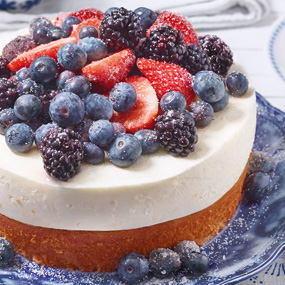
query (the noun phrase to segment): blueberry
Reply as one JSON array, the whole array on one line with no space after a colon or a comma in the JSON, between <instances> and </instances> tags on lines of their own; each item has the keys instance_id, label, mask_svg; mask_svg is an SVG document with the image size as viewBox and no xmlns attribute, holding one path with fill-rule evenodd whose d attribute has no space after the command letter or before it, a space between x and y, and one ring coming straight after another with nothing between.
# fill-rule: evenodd
<instances>
[{"instance_id":1,"label":"blueberry","mask_svg":"<svg viewBox=\"0 0 285 285\"><path fill-rule=\"evenodd\" d=\"M276 163L274 159L270 156L265 153L265 152L260 151L257 151L253 152L251 157L248 169L249 174L255 173L258 172L262 172L267 174L272 177L274 175L276 167Z\"/></svg>"},{"instance_id":2,"label":"blueberry","mask_svg":"<svg viewBox=\"0 0 285 285\"><path fill-rule=\"evenodd\" d=\"M126 129L125 128L121 123L117 122L113 122L112 125L113 123L114 132L115 136L117 136L121 134L126 133Z\"/></svg>"},{"instance_id":3,"label":"blueberry","mask_svg":"<svg viewBox=\"0 0 285 285\"><path fill-rule=\"evenodd\" d=\"M44 44L46 44L52 41L52 34L48 27L37 27L33 32L32 38L35 43L39 45Z\"/></svg>"},{"instance_id":4,"label":"blueberry","mask_svg":"<svg viewBox=\"0 0 285 285\"><path fill-rule=\"evenodd\" d=\"M80 75L77 75L66 81L63 90L67 92L71 92L74 93L83 99L84 98L89 94L90 90L90 83L89 79L84 76Z\"/></svg>"},{"instance_id":5,"label":"blueberry","mask_svg":"<svg viewBox=\"0 0 285 285\"><path fill-rule=\"evenodd\" d=\"M94 94L90 94L84 99L85 105L86 113L90 119L94 120L95 121L101 119L110 120L113 114L113 106L111 102L104 96L99 94L93 93Z\"/></svg>"},{"instance_id":6,"label":"blueberry","mask_svg":"<svg viewBox=\"0 0 285 285\"><path fill-rule=\"evenodd\" d=\"M142 154L149 154L153 153L157 151L160 144L156 131L145 129L137 131L134 135L139 139L142 147Z\"/></svg>"},{"instance_id":7,"label":"blueberry","mask_svg":"<svg viewBox=\"0 0 285 285\"><path fill-rule=\"evenodd\" d=\"M79 38L82 39L87 37L91 37L98 38L98 32L96 28L92 26L85 26L81 28L79 32Z\"/></svg>"},{"instance_id":8,"label":"blueberry","mask_svg":"<svg viewBox=\"0 0 285 285\"><path fill-rule=\"evenodd\" d=\"M183 112L186 108L187 104L185 96L181 93L177 91L169 91L163 95L160 101L160 106L162 111L164 112L168 110L177 110L181 112Z\"/></svg>"},{"instance_id":9,"label":"blueberry","mask_svg":"<svg viewBox=\"0 0 285 285\"><path fill-rule=\"evenodd\" d=\"M33 19L32 20L30 23L30 33L32 34L35 29L39 27L52 27L52 22L48 19L44 17L37 17Z\"/></svg>"},{"instance_id":10,"label":"blueberry","mask_svg":"<svg viewBox=\"0 0 285 285\"><path fill-rule=\"evenodd\" d=\"M89 129L91 126L93 122L92 120L86 117L84 117L83 121L78 124L79 125L74 126L73 130L78 133L81 137L81 141L84 142L88 142L90 141L89 136Z\"/></svg>"},{"instance_id":11,"label":"blueberry","mask_svg":"<svg viewBox=\"0 0 285 285\"><path fill-rule=\"evenodd\" d=\"M90 142L85 142L83 143L84 157L84 161L88 162L86 163L95 164L93 165L99 164L103 162L105 158L105 154L103 150L96 145Z\"/></svg>"},{"instance_id":12,"label":"blueberry","mask_svg":"<svg viewBox=\"0 0 285 285\"><path fill-rule=\"evenodd\" d=\"M57 78L59 70L58 71L58 66L55 60L54 59L47 56L43 56L36 58L31 64L30 69L31 79L39 83L43 84L47 84L51 82Z\"/></svg>"},{"instance_id":13,"label":"blueberry","mask_svg":"<svg viewBox=\"0 0 285 285\"><path fill-rule=\"evenodd\" d=\"M8 128L17 123L20 123L20 119L15 115L14 110L15 109L9 108L5 109L0 112L0 132L1 134L5 134Z\"/></svg>"},{"instance_id":14,"label":"blueberry","mask_svg":"<svg viewBox=\"0 0 285 285\"><path fill-rule=\"evenodd\" d=\"M78 46L87 54L87 61L89 62L102 59L103 58L107 56L107 48L104 42L101 40L97 38L91 37L85 37L78 42Z\"/></svg>"},{"instance_id":15,"label":"blueberry","mask_svg":"<svg viewBox=\"0 0 285 285\"><path fill-rule=\"evenodd\" d=\"M136 90L135 89L131 84L123 82L120 82L115 85L111 91L109 95L109 98L113 105L114 110L120 113L125 113L131 110L134 106L137 100Z\"/></svg>"},{"instance_id":16,"label":"blueberry","mask_svg":"<svg viewBox=\"0 0 285 285\"><path fill-rule=\"evenodd\" d=\"M142 33L142 37L145 37L146 35L146 30L154 23L157 18L157 14L153 11L147 8L143 7L140 7L136 9L135 8L134 12L136 15L140 17L141 21Z\"/></svg>"},{"instance_id":17,"label":"blueberry","mask_svg":"<svg viewBox=\"0 0 285 285\"><path fill-rule=\"evenodd\" d=\"M81 20L79 18L72 16L68 16L70 17L67 17L64 21L62 25L62 29L68 37L70 35L73 29L73 25L76 25L81 23Z\"/></svg>"},{"instance_id":18,"label":"blueberry","mask_svg":"<svg viewBox=\"0 0 285 285\"><path fill-rule=\"evenodd\" d=\"M58 56L58 61L59 63L64 69L74 71L80 70L83 66L84 67L87 61L87 54L80 47L76 45L71 43L67 43L59 49Z\"/></svg>"},{"instance_id":19,"label":"blueberry","mask_svg":"<svg viewBox=\"0 0 285 285\"><path fill-rule=\"evenodd\" d=\"M200 252L200 247L193 241L185 240L180 242L174 247L174 251L178 253L183 264L183 260L189 257L190 254L194 252Z\"/></svg>"},{"instance_id":20,"label":"blueberry","mask_svg":"<svg viewBox=\"0 0 285 285\"><path fill-rule=\"evenodd\" d=\"M209 103L202 101L199 101L191 103L189 110L192 115L194 118L196 127L201 127L201 128L205 127L210 124L213 119L214 115L214 112L212 107Z\"/></svg>"},{"instance_id":21,"label":"blueberry","mask_svg":"<svg viewBox=\"0 0 285 285\"><path fill-rule=\"evenodd\" d=\"M114 138L114 129L112 125L112 123L107 120L101 120L94 121L89 130L89 135L90 141L100 147L108 147L112 142Z\"/></svg>"},{"instance_id":22,"label":"blueberry","mask_svg":"<svg viewBox=\"0 0 285 285\"><path fill-rule=\"evenodd\" d=\"M51 37L53 41L56 40L67 37L66 33L59 27L57 26L53 26L49 28L50 34L51 32Z\"/></svg>"},{"instance_id":23,"label":"blueberry","mask_svg":"<svg viewBox=\"0 0 285 285\"><path fill-rule=\"evenodd\" d=\"M206 273L209 267L209 258L204 253L198 252L191 252L184 260L183 258L182 264L183 268L187 269L190 273L197 275L202 275L200 274Z\"/></svg>"},{"instance_id":24,"label":"blueberry","mask_svg":"<svg viewBox=\"0 0 285 285\"><path fill-rule=\"evenodd\" d=\"M104 14L105 14L105 17L107 14L111 14L111 12L118 10L119 10L119 7L110 7L110 8L106 10Z\"/></svg>"},{"instance_id":25,"label":"blueberry","mask_svg":"<svg viewBox=\"0 0 285 285\"><path fill-rule=\"evenodd\" d=\"M59 128L56 124L52 123L47 123L49 124L44 124L40 126L40 127L36 129L35 134L35 143L37 147L39 146L41 142L44 137L51 129L55 129Z\"/></svg>"},{"instance_id":26,"label":"blueberry","mask_svg":"<svg viewBox=\"0 0 285 285\"><path fill-rule=\"evenodd\" d=\"M28 94L19 97L16 101L14 105L14 111L16 116L20 119L24 121L30 120L38 115L41 111L41 102L39 98L34 95Z\"/></svg>"},{"instance_id":27,"label":"blueberry","mask_svg":"<svg viewBox=\"0 0 285 285\"><path fill-rule=\"evenodd\" d=\"M15 80L18 82L20 82L30 78L30 69L26 67L21 68L19 71L16 72L15 76Z\"/></svg>"},{"instance_id":28,"label":"blueberry","mask_svg":"<svg viewBox=\"0 0 285 285\"><path fill-rule=\"evenodd\" d=\"M30 79L27 79L22 81L18 84L18 89L19 95L31 94L36 96L38 97L44 94L44 89L43 85L39 84L34 81Z\"/></svg>"},{"instance_id":29,"label":"blueberry","mask_svg":"<svg viewBox=\"0 0 285 285\"><path fill-rule=\"evenodd\" d=\"M134 284L141 281L148 275L149 271L149 265L147 260L143 255L136 253L131 252L133 253L129 253L123 257L121 259L118 264L118 274L122 280L129 283Z\"/></svg>"},{"instance_id":30,"label":"blueberry","mask_svg":"<svg viewBox=\"0 0 285 285\"><path fill-rule=\"evenodd\" d=\"M227 92L225 90L225 93L223 97L219 101L212 103L210 103L215 113L216 112L223 110L228 104L229 102L229 96Z\"/></svg>"},{"instance_id":31,"label":"blueberry","mask_svg":"<svg viewBox=\"0 0 285 285\"><path fill-rule=\"evenodd\" d=\"M149 267L150 271L155 277L160 278L166 278L172 276L175 272L179 270L181 266L181 261L179 255L175 252L167 248L159 248L157 249L152 251L149 255Z\"/></svg>"},{"instance_id":32,"label":"blueberry","mask_svg":"<svg viewBox=\"0 0 285 285\"><path fill-rule=\"evenodd\" d=\"M188 117L189 121L190 119L195 126L195 121L193 115L187 110L185 110L186 111L182 112L184 114Z\"/></svg>"},{"instance_id":33,"label":"blueberry","mask_svg":"<svg viewBox=\"0 0 285 285\"><path fill-rule=\"evenodd\" d=\"M225 93L225 86L223 81L221 77L215 73L211 71L200 71L194 76L193 83L193 88L196 94L203 100L209 103L217 102L218 101L222 99Z\"/></svg>"},{"instance_id":34,"label":"blueberry","mask_svg":"<svg viewBox=\"0 0 285 285\"><path fill-rule=\"evenodd\" d=\"M249 83L248 82L247 78L241 73L237 72L233 72L227 77L226 82L227 87L231 96L239 97L243 95L247 92Z\"/></svg>"},{"instance_id":35,"label":"blueberry","mask_svg":"<svg viewBox=\"0 0 285 285\"><path fill-rule=\"evenodd\" d=\"M271 180L269 175L265 173L260 172L256 172L248 176L245 183L244 188L245 194L249 201L254 202L259 202L269 194L271 190L270 185Z\"/></svg>"},{"instance_id":36,"label":"blueberry","mask_svg":"<svg viewBox=\"0 0 285 285\"><path fill-rule=\"evenodd\" d=\"M140 155L141 155L142 149L140 141L134 136L130 134L123 134L121 135L116 137L110 148L108 153L110 158L111 162L117 166L122 167L128 167L136 162Z\"/></svg>"},{"instance_id":37,"label":"blueberry","mask_svg":"<svg viewBox=\"0 0 285 285\"><path fill-rule=\"evenodd\" d=\"M14 254L14 249L12 245L9 241L2 237L0 237L0 267L1 267L5 266L9 264L13 261L15 253Z\"/></svg>"},{"instance_id":38,"label":"blueberry","mask_svg":"<svg viewBox=\"0 0 285 285\"><path fill-rule=\"evenodd\" d=\"M7 131L5 135L5 139L8 146L12 151L22 153L29 151L33 145L34 137L32 129L27 125L23 123L19 123L11 126Z\"/></svg>"},{"instance_id":39,"label":"blueberry","mask_svg":"<svg viewBox=\"0 0 285 285\"><path fill-rule=\"evenodd\" d=\"M83 101L81 100L79 96L73 93L67 92L62 92L53 98L50 104L49 111L50 116L53 121L60 126L63 127L73 126L79 124L83 120L85 113L85 109Z\"/></svg>"},{"instance_id":40,"label":"blueberry","mask_svg":"<svg viewBox=\"0 0 285 285\"><path fill-rule=\"evenodd\" d=\"M59 74L59 75L56 81L56 86L57 84L58 89L63 89L67 80L71 79L73 77L77 75L73 72L68 70L66 70Z\"/></svg>"}]
</instances>

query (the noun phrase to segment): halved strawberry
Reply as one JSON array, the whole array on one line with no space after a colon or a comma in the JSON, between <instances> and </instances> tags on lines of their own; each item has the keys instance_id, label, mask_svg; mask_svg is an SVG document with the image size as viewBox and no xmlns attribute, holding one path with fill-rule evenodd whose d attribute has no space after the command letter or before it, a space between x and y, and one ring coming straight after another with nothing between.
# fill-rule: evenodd
<instances>
[{"instance_id":1,"label":"halved strawberry","mask_svg":"<svg viewBox=\"0 0 285 285\"><path fill-rule=\"evenodd\" d=\"M135 63L135 58L134 51L130 49L126 49L119 52L114 53L107 57L100 60L94 61L88 65L82 68L82 74L88 78L91 81L94 92L102 92L110 90L115 84L123 80L127 77Z\"/></svg>"},{"instance_id":2,"label":"halved strawberry","mask_svg":"<svg viewBox=\"0 0 285 285\"><path fill-rule=\"evenodd\" d=\"M151 83L157 94L158 98L161 98L167 91L173 90L181 92L185 97L189 106L194 100L196 96L193 90L192 85L193 76L185 69L177 65L171 63L161 62L156 61L149 59L141 58L137 60L137 65L139 69L144 75Z\"/></svg>"},{"instance_id":3,"label":"halved strawberry","mask_svg":"<svg viewBox=\"0 0 285 285\"><path fill-rule=\"evenodd\" d=\"M76 43L76 39L71 37L69 38L65 38L50 42L51 43L40 45L30 50L19 55L9 63L8 67L9 67L11 71L17 71L22 68L25 67L29 67L32 62L38 57L43 56L48 56L56 60L57 60L57 55L58 51L61 47L67 43Z\"/></svg>"},{"instance_id":4,"label":"halved strawberry","mask_svg":"<svg viewBox=\"0 0 285 285\"><path fill-rule=\"evenodd\" d=\"M73 26L73 30L70 36L76 38L78 41L79 39L79 33L82 27L87 26L91 26L96 28L98 32L98 38L99 36L99 27L101 22L102 21L96 18L90 18L92 19L88 19L79 24L75 26Z\"/></svg>"},{"instance_id":5,"label":"halved strawberry","mask_svg":"<svg viewBox=\"0 0 285 285\"><path fill-rule=\"evenodd\" d=\"M126 82L132 84L136 91L137 95L137 101L133 109L126 113L120 113L114 112L113 116L111 121L121 123L126 128L127 132L134 133L141 129L153 129L155 123L155 119L158 114L158 100L155 91L150 83L148 79L136 75L126 79Z\"/></svg>"},{"instance_id":6,"label":"halved strawberry","mask_svg":"<svg viewBox=\"0 0 285 285\"><path fill-rule=\"evenodd\" d=\"M61 12L61 14L60 12L54 21L54 23L53 23L55 26L62 27L62 25L65 19L70 16L71 13L69 12Z\"/></svg>"},{"instance_id":7,"label":"halved strawberry","mask_svg":"<svg viewBox=\"0 0 285 285\"><path fill-rule=\"evenodd\" d=\"M198 43L197 35L189 21L184 17L182 15L166 11L160 13L153 25L147 30L146 36L149 36L151 32L159 27L169 25L173 27L174 29L179 30L184 34L184 43L186 44L190 44L192 43L197 45Z\"/></svg>"},{"instance_id":8,"label":"halved strawberry","mask_svg":"<svg viewBox=\"0 0 285 285\"><path fill-rule=\"evenodd\" d=\"M104 17L104 13L101 11L97 9L93 8L85 8L87 9L83 9L70 14L70 16L74 16L78 18L82 21L92 18L96 18L100 20L102 20Z\"/></svg>"}]
</instances>

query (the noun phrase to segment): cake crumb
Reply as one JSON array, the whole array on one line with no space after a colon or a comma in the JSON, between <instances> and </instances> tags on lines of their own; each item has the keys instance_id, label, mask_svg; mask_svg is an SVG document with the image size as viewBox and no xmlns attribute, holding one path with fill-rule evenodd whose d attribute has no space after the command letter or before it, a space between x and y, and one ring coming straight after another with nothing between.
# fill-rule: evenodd
<instances>
[{"instance_id":1,"label":"cake crumb","mask_svg":"<svg viewBox=\"0 0 285 285\"><path fill-rule=\"evenodd\" d=\"M16 199L16 202L20 205L22 205L21 201L18 199Z\"/></svg>"},{"instance_id":2,"label":"cake crumb","mask_svg":"<svg viewBox=\"0 0 285 285\"><path fill-rule=\"evenodd\" d=\"M35 210L31 209L33 210L31 210L32 214L35 214Z\"/></svg>"}]
</instances>

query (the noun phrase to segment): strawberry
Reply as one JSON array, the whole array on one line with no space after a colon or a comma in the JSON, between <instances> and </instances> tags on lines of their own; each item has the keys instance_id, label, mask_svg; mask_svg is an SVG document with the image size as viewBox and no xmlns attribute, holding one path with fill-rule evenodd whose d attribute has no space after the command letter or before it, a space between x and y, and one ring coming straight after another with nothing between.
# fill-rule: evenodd
<instances>
[{"instance_id":1,"label":"strawberry","mask_svg":"<svg viewBox=\"0 0 285 285\"><path fill-rule=\"evenodd\" d=\"M181 92L185 97L189 106L194 100L196 96L193 90L192 85L193 76L185 69L177 65L171 63L161 62L156 61L149 59L141 58L137 60L137 65L139 69L144 75L151 83L157 94L158 98L161 98L167 91L173 90Z\"/></svg>"},{"instance_id":2,"label":"strawberry","mask_svg":"<svg viewBox=\"0 0 285 285\"><path fill-rule=\"evenodd\" d=\"M78 18L83 22L85 20L92 18L96 18L100 20L102 20L104 17L104 13L101 11L97 9L93 8L85 8L87 9L83 9L70 14L70 16L73 16Z\"/></svg>"},{"instance_id":3,"label":"strawberry","mask_svg":"<svg viewBox=\"0 0 285 285\"><path fill-rule=\"evenodd\" d=\"M54 23L53 23L55 26L62 27L62 25L65 19L70 16L70 13L68 12L62 12L59 14L58 15L54 21Z\"/></svg>"},{"instance_id":4,"label":"strawberry","mask_svg":"<svg viewBox=\"0 0 285 285\"><path fill-rule=\"evenodd\" d=\"M132 84L136 91L137 95L137 101L133 109L126 113L120 113L114 112L113 116L111 121L121 123L125 127L127 132L134 133L141 129L153 129L155 123L155 119L158 114L158 100L155 91L147 78L136 75L126 79L126 82Z\"/></svg>"},{"instance_id":5,"label":"strawberry","mask_svg":"<svg viewBox=\"0 0 285 285\"><path fill-rule=\"evenodd\" d=\"M82 68L82 74L88 78L91 81L94 92L102 92L110 90L115 84L123 80L127 77L135 63L135 56L133 50L129 49L126 49L119 52L111 54L107 57L100 60L94 61Z\"/></svg>"},{"instance_id":6,"label":"strawberry","mask_svg":"<svg viewBox=\"0 0 285 285\"><path fill-rule=\"evenodd\" d=\"M38 57L43 56L48 56L56 60L58 51L61 47L67 43L76 43L76 39L69 37L71 38L58 39L60 40L53 41L47 44L43 44L36 47L30 50L19 55L9 63L9 67L11 71L17 71L22 68L25 67L29 67L32 62Z\"/></svg>"},{"instance_id":7,"label":"strawberry","mask_svg":"<svg viewBox=\"0 0 285 285\"><path fill-rule=\"evenodd\" d=\"M174 13L165 11L160 14L159 15L154 23L147 31L146 36L149 36L151 32L159 27L169 25L173 27L174 29L179 30L184 34L184 42L187 46L187 44L193 44L191 43L198 45L198 42L197 35L189 21L184 17L181 15Z\"/></svg>"},{"instance_id":8,"label":"strawberry","mask_svg":"<svg viewBox=\"0 0 285 285\"><path fill-rule=\"evenodd\" d=\"M99 36L99 27L101 22L102 21L96 18L90 18L92 19L88 19L79 24L75 26L73 26L73 30L70 36L76 38L78 41L79 39L79 33L82 27L87 26L91 26L96 28L98 32L98 38Z\"/></svg>"}]
</instances>

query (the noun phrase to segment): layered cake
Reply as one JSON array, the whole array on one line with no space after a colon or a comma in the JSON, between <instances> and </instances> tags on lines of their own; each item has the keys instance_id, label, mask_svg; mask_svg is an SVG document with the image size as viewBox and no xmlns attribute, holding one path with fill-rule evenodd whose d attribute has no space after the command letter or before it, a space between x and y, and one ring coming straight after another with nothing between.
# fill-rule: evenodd
<instances>
[{"instance_id":1,"label":"layered cake","mask_svg":"<svg viewBox=\"0 0 285 285\"><path fill-rule=\"evenodd\" d=\"M228 106L214 114L214 119L205 128L197 128L195 146L186 157L170 155L162 146L154 153L140 156L130 167L118 167L106 157L102 163L94 165L83 162L79 171L69 179L57 179L46 170L49 166L43 166L43 142L39 144L42 155L35 144L25 154L10 150L4 136L0 136L0 235L8 239L13 245L16 252L40 264L61 268L103 272L115 270L119 260L128 252L137 252L147 256L151 250L162 247L171 247L183 240L192 240L202 245L224 228L228 222L234 215L242 194L242 188L245 177L254 139L256 119L255 93L251 85L242 97L229 96ZM116 55L134 49L138 45L116 48L107 37L106 26L96 24L103 42L108 46L108 53L103 59L93 60L75 72L88 78L92 85L90 93L94 92L106 95L118 82L128 82L135 88L138 100L135 106L135 112L113 115L111 121L121 123L129 134L145 128L155 129L158 116L162 114L159 103L161 87L146 70L154 61L158 67L162 62L166 64L165 69L158 74L171 74L167 68L183 68L178 63L154 59L143 54L143 48L138 48L137 59L121 58L123 66L129 60L127 72L119 68L120 78L115 74L114 81L108 79L108 88L94 79L92 64L110 58L109 64L121 64ZM68 43L76 43L78 40L70 30L71 36L33 47L29 47L29 51L22 51L9 61L9 69L15 72L30 65L38 56L52 56L47 47L59 40L62 46ZM193 101L199 100L192 88L193 75L188 70L191 90L177 89L187 98L187 110ZM152 109L151 122L141 122L137 125L138 118L134 118L135 114L146 121L149 108L139 112L139 103ZM233 71L240 72L242 68L236 64L229 64L226 71L222 70L220 75L225 78ZM168 17L160 17L145 34L151 36L151 32L160 26L163 18L165 22ZM105 16L97 12L88 17L102 23ZM79 22L72 25L73 31L78 30L77 25L83 27L86 20L81 18ZM182 29L188 40L194 37L192 28L190 33ZM142 98L151 98L152 102L145 105ZM212 70L211 65L209 60L206 70ZM165 78L178 82L180 78ZM116 16L116 12L110 12L104 15L111 15ZM165 91L175 90L175 84L171 83L173 87ZM107 154L109 147L102 147ZM61 61L57 56L58 48L54 59ZM197 37L195 43L187 42L198 46ZM57 21L62 23L61 15ZM60 72L67 68L60 67ZM136 21L139 17L132 16ZM201 70L206 66L201 64ZM17 80L10 78L16 84ZM180 88L185 82L180 83ZM59 92L53 98L57 97Z\"/></svg>"}]
</instances>

